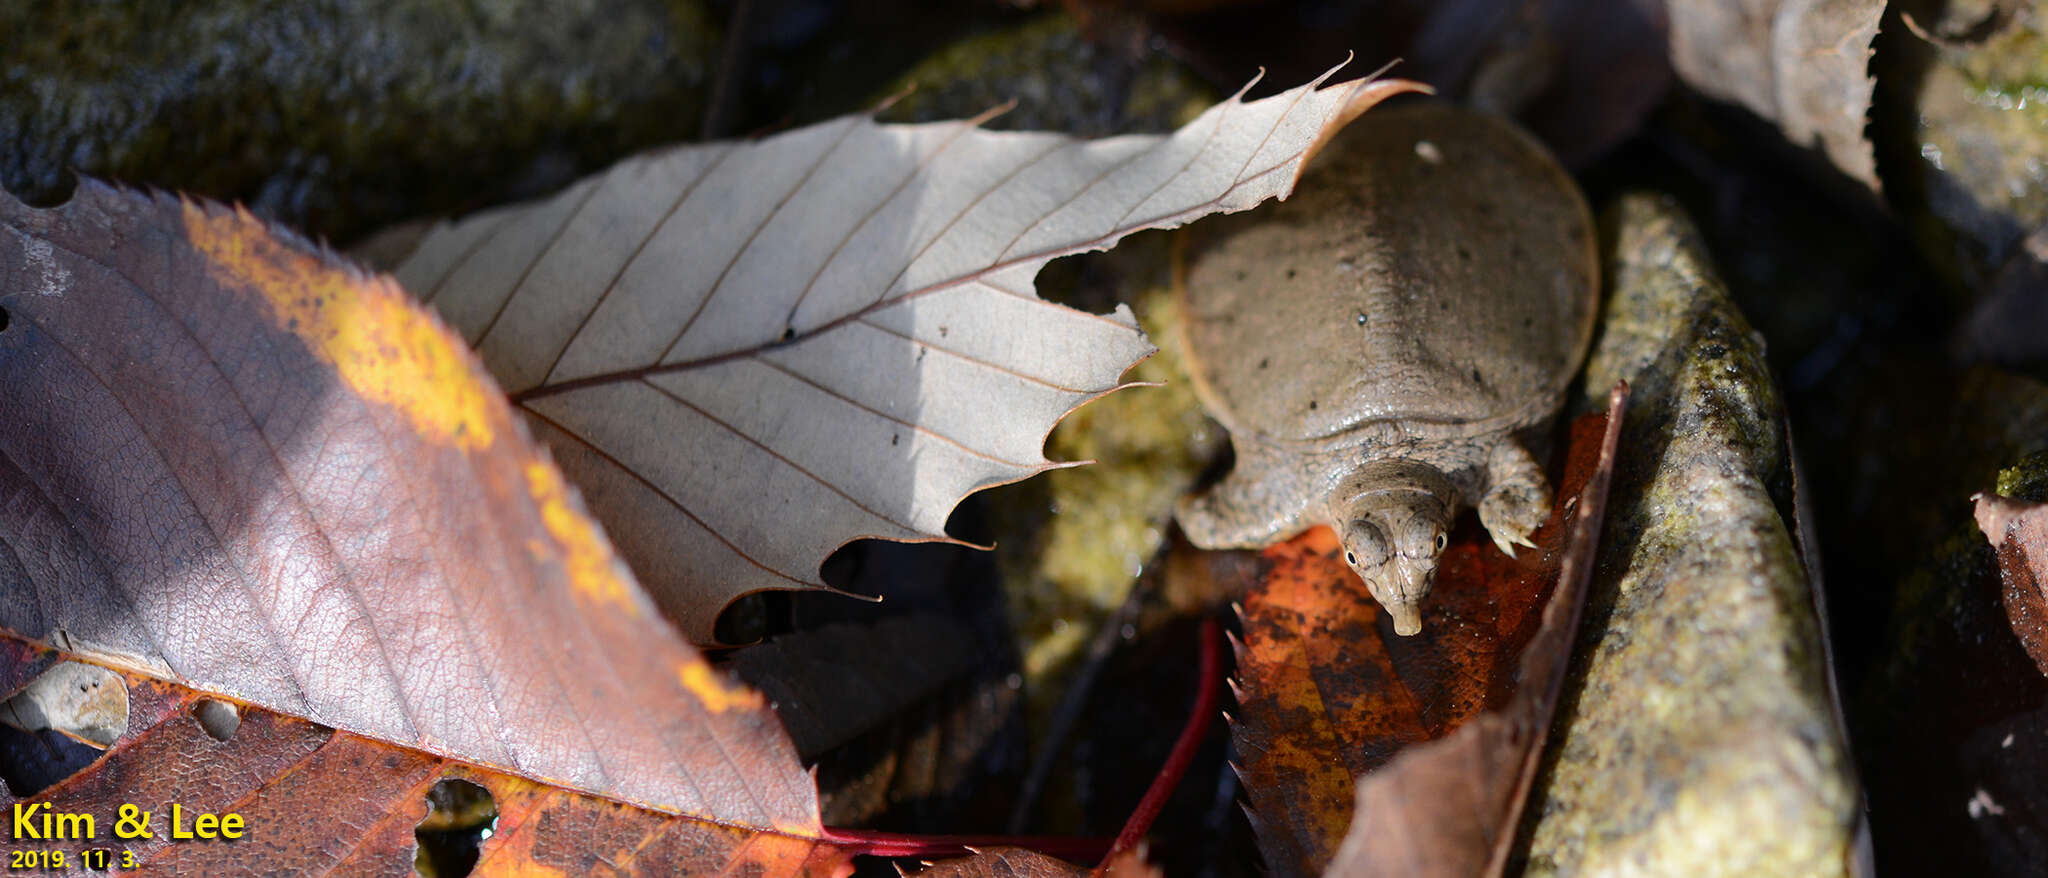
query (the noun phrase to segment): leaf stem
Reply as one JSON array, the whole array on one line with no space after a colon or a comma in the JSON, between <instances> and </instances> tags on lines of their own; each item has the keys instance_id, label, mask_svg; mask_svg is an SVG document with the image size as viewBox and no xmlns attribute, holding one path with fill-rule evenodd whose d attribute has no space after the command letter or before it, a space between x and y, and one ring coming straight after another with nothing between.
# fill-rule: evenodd
<instances>
[{"instance_id":1,"label":"leaf stem","mask_svg":"<svg viewBox=\"0 0 2048 878\"><path fill-rule=\"evenodd\" d=\"M1022 847L1065 859L1083 861L1097 858L1104 866L1116 856L1136 846L1150 828L1188 768L1216 713L1216 695L1221 679L1221 631L1216 619L1208 618L1201 627L1200 683L1194 706L1164 765L1117 837L1106 849L1102 839L1055 836L984 836L907 834L848 828L824 827L823 841L846 848L858 855L889 857L943 857L968 855L977 849L1001 846Z\"/></svg>"},{"instance_id":2,"label":"leaf stem","mask_svg":"<svg viewBox=\"0 0 2048 878\"><path fill-rule=\"evenodd\" d=\"M1097 875L1114 858L1135 846L1144 836L1163 808L1180 781L1211 724L1216 711L1216 696L1221 674L1220 626L1212 616L1204 621L1201 630L1201 667L1199 687L1194 705L1177 741L1160 771L1096 870Z\"/></svg>"},{"instance_id":3,"label":"leaf stem","mask_svg":"<svg viewBox=\"0 0 2048 878\"><path fill-rule=\"evenodd\" d=\"M1100 856L1106 848L1104 839L1060 836L987 836L907 834L848 828L824 827L824 841L850 849L854 854L887 857L944 857L968 855L977 849L1003 846L1022 847L1065 859L1086 861Z\"/></svg>"}]
</instances>

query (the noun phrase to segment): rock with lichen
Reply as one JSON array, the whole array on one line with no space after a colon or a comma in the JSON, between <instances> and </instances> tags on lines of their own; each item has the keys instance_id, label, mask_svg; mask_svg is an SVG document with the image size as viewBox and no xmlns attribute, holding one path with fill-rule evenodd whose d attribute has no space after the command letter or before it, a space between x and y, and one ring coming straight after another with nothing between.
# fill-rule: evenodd
<instances>
[{"instance_id":1,"label":"rock with lichen","mask_svg":"<svg viewBox=\"0 0 2048 878\"><path fill-rule=\"evenodd\" d=\"M1598 564L1587 602L1585 643L1562 709L1568 723L1553 740L1553 763L1530 808L1535 826L1527 858L1529 874L1851 875L1860 794L1827 682L1827 661L1809 582L1784 512L1790 509L1791 467L1779 398L1757 337L1730 301L1688 219L1670 202L1649 196L1623 197L1603 216L1611 291L1585 382L1587 407L1617 379L1634 386Z\"/></svg>"}]
</instances>

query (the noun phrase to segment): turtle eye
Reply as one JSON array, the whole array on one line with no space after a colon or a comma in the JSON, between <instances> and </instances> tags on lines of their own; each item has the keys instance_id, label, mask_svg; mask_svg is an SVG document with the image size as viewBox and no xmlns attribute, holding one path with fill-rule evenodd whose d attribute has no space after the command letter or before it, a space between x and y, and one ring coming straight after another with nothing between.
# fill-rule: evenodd
<instances>
[{"instance_id":1,"label":"turtle eye","mask_svg":"<svg viewBox=\"0 0 2048 878\"><path fill-rule=\"evenodd\" d=\"M1347 527L1343 541L1346 563L1356 569L1362 565L1375 566L1384 562L1391 552L1386 539L1379 527L1368 521L1361 519L1352 521Z\"/></svg>"},{"instance_id":2,"label":"turtle eye","mask_svg":"<svg viewBox=\"0 0 2048 878\"><path fill-rule=\"evenodd\" d=\"M1443 534L1438 534L1435 538L1435 550L1439 552L1443 551L1447 545L1447 537Z\"/></svg>"}]
</instances>

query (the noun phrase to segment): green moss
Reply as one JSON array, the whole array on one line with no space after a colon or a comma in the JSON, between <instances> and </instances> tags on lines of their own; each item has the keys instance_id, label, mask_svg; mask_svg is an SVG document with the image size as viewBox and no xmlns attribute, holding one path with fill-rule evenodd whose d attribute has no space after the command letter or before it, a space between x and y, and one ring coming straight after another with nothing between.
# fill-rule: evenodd
<instances>
[{"instance_id":1,"label":"green moss","mask_svg":"<svg viewBox=\"0 0 2048 878\"><path fill-rule=\"evenodd\" d=\"M2037 502L2048 501L2048 451L2038 451L2024 457L2016 464L1999 472L1996 481L1996 492L2001 495L2017 499Z\"/></svg>"}]
</instances>

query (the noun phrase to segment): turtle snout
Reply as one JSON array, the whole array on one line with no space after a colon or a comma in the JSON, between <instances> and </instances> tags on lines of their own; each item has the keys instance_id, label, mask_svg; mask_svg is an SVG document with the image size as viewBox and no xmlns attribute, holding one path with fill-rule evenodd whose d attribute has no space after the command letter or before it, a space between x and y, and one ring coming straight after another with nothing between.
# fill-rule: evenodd
<instances>
[{"instance_id":1,"label":"turtle snout","mask_svg":"<svg viewBox=\"0 0 2048 878\"><path fill-rule=\"evenodd\" d=\"M1391 616L1396 635L1411 636L1421 632L1420 605L1431 589L1437 565L1435 557L1413 558L1406 556L1394 556L1381 566L1374 577L1368 578L1367 582L1374 596Z\"/></svg>"},{"instance_id":2,"label":"turtle snout","mask_svg":"<svg viewBox=\"0 0 2048 878\"><path fill-rule=\"evenodd\" d=\"M1418 602L1398 602L1385 605L1393 621L1395 633L1401 636L1412 636L1418 634L1422 628Z\"/></svg>"}]
</instances>

